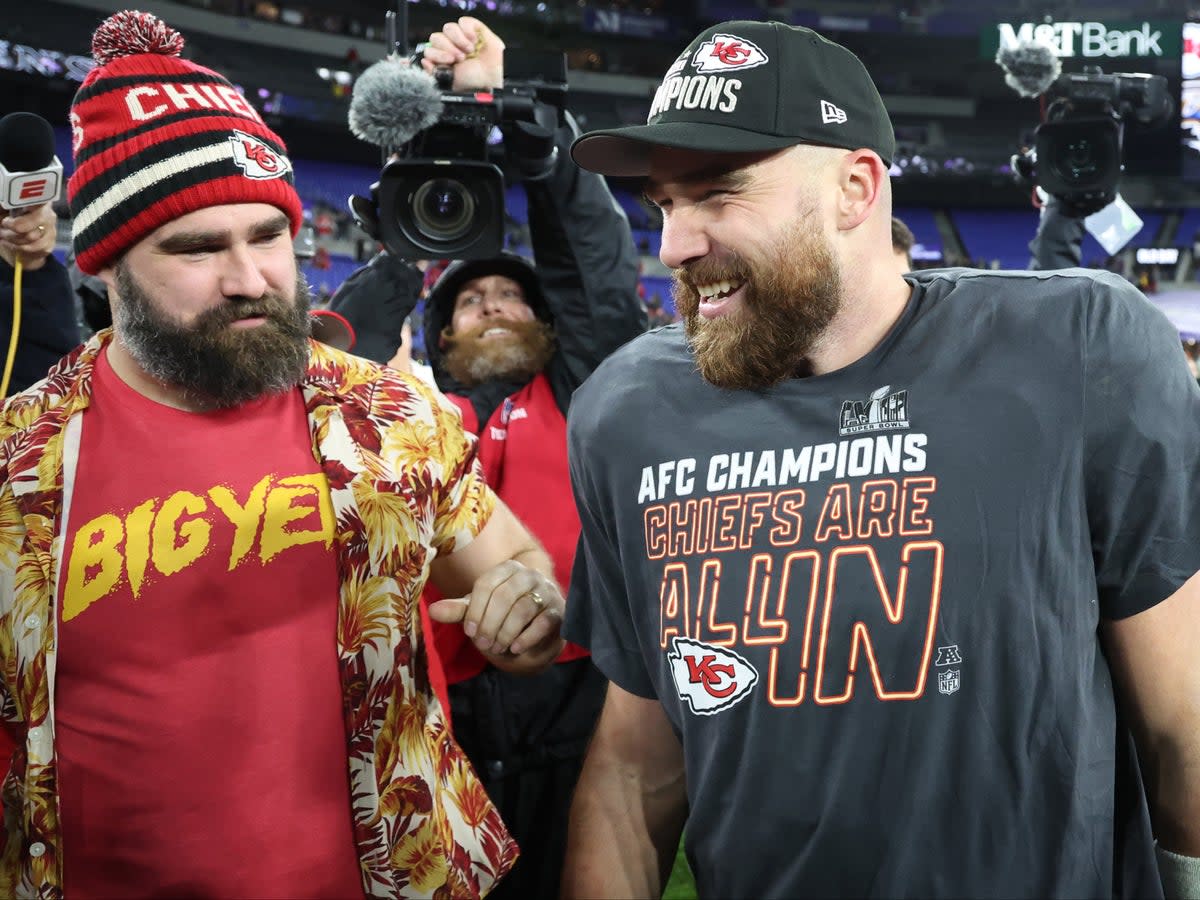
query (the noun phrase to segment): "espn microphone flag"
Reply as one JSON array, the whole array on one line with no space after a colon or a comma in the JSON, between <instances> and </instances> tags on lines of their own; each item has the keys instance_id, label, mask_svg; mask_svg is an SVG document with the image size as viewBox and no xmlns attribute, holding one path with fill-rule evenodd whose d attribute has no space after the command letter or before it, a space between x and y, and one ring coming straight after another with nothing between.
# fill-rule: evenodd
<instances>
[{"instance_id":1,"label":"espn microphone flag","mask_svg":"<svg viewBox=\"0 0 1200 900\"><path fill-rule=\"evenodd\" d=\"M13 112L0 119L0 205L10 210L24 209L57 199L62 185L63 166L54 153L54 135L51 125L43 118L33 113Z\"/></svg>"}]
</instances>

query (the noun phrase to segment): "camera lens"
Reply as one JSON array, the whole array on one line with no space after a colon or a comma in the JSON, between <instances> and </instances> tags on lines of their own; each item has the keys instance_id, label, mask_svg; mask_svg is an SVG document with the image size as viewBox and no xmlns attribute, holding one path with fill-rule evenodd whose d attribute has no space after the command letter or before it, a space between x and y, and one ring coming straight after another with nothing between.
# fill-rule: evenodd
<instances>
[{"instance_id":1,"label":"camera lens","mask_svg":"<svg viewBox=\"0 0 1200 900\"><path fill-rule=\"evenodd\" d=\"M1097 149L1093 142L1087 138L1080 138L1076 140L1065 142L1063 148L1060 162L1063 173L1067 178L1073 181L1082 181L1091 179L1098 173L1100 166Z\"/></svg>"},{"instance_id":2,"label":"camera lens","mask_svg":"<svg viewBox=\"0 0 1200 900\"><path fill-rule=\"evenodd\" d=\"M425 181L413 194L411 207L414 223L423 235L436 241L450 241L461 237L469 231L474 220L476 208L474 196L461 182L450 178L436 178Z\"/></svg>"}]
</instances>

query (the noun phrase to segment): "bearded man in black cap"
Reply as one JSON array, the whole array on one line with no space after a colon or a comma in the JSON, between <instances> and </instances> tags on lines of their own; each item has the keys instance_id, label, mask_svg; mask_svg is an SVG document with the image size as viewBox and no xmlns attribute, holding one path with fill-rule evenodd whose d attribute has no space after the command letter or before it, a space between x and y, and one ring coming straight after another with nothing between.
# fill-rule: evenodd
<instances>
[{"instance_id":1,"label":"bearded man in black cap","mask_svg":"<svg viewBox=\"0 0 1200 900\"><path fill-rule=\"evenodd\" d=\"M663 212L661 259L673 272L682 324L656 329L610 356L573 398L567 440L582 529L563 633L587 647L611 684L574 798L564 897L659 897L686 818L688 855L701 897L1200 897L1200 456L1200 392L1182 362L1178 331L1131 286L1105 272L895 271L890 240L892 126L871 78L854 54L804 27L736 20L705 29L668 70L645 125L586 134L572 147L585 170L644 179L644 192Z\"/></svg>"},{"instance_id":2,"label":"bearded man in black cap","mask_svg":"<svg viewBox=\"0 0 1200 900\"><path fill-rule=\"evenodd\" d=\"M637 292L637 259L628 221L600 176L579 170L569 159L569 145L578 132L571 123L558 132L559 160L549 178L524 184L535 265L514 254L451 263L431 287L425 303L424 347L438 385L462 412L464 427L479 437L479 455L488 483L543 543L565 591L580 530L567 473L565 415L573 392L607 354L646 329L646 314ZM517 864L492 897L555 897L559 886L570 798L606 687L583 647L568 645L546 672L529 676L508 674L487 658L489 647L436 622L431 625L441 668L431 662L432 678L445 674L453 730L522 851ZM392 359L404 322L417 303L423 280L416 266L384 252L349 278L330 304L351 322L358 337L356 352L382 362ZM492 89L503 82L503 42L476 18L464 17L431 37L424 64L452 66L455 90Z\"/></svg>"}]
</instances>

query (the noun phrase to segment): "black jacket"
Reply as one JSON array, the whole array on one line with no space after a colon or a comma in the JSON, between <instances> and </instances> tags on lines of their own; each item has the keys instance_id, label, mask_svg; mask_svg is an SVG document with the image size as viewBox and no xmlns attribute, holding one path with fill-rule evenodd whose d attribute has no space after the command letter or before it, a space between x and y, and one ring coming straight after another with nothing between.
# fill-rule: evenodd
<instances>
[{"instance_id":1,"label":"black jacket","mask_svg":"<svg viewBox=\"0 0 1200 900\"><path fill-rule=\"evenodd\" d=\"M51 255L39 269L22 272L22 313L16 353L8 391L8 396L25 389L43 378L51 367L81 342L76 310L75 297L66 268ZM15 269L0 259L0 351L6 360L13 324L13 293Z\"/></svg>"},{"instance_id":2,"label":"black jacket","mask_svg":"<svg viewBox=\"0 0 1200 900\"><path fill-rule=\"evenodd\" d=\"M1085 229L1085 219L1066 215L1059 200L1051 195L1043 204L1039 217L1039 224L1035 236L1028 246L1032 254L1028 267L1032 270L1048 270L1081 266L1083 237Z\"/></svg>"},{"instance_id":3,"label":"black jacket","mask_svg":"<svg viewBox=\"0 0 1200 900\"><path fill-rule=\"evenodd\" d=\"M568 115L568 122L557 132L558 160L548 179L522 183L528 199L528 217L535 264L557 338L555 354L545 370L560 408L565 413L572 393L611 352L646 329L646 312L637 292L637 254L627 218L600 175L580 170L570 159L569 146L579 131ZM333 297L329 307L346 317L357 332L356 354L382 363L390 359L399 344L401 326L418 302L423 277L413 264L382 252L346 280ZM426 348L439 388L469 398L482 426L504 399L522 387L522 383L490 381L469 389L459 384L442 368L437 333L425 333ZM437 311L430 311L427 320L438 318Z\"/></svg>"}]
</instances>

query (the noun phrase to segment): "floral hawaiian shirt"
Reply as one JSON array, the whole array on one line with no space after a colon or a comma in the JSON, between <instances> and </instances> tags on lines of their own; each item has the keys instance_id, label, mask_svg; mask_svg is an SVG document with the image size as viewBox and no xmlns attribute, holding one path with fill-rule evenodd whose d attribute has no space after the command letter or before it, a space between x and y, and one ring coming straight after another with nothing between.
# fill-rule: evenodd
<instances>
[{"instance_id":1,"label":"floral hawaiian shirt","mask_svg":"<svg viewBox=\"0 0 1200 900\"><path fill-rule=\"evenodd\" d=\"M518 850L451 734L429 683L418 602L433 557L471 539L489 518L495 503L476 462L474 439L464 434L455 411L414 380L312 341L308 374L302 385L316 455L326 475L336 516L336 551L340 585L337 643L343 689L352 810L365 893L372 897L476 897L484 895L511 868ZM18 740L3 791L5 827L0 839L0 897L62 897L62 863L54 743L54 676L56 657L56 584L63 546L63 518L75 474L82 413L88 405L94 360L111 335L103 331L58 364L43 382L9 400L0 413L0 711Z\"/></svg>"}]
</instances>

